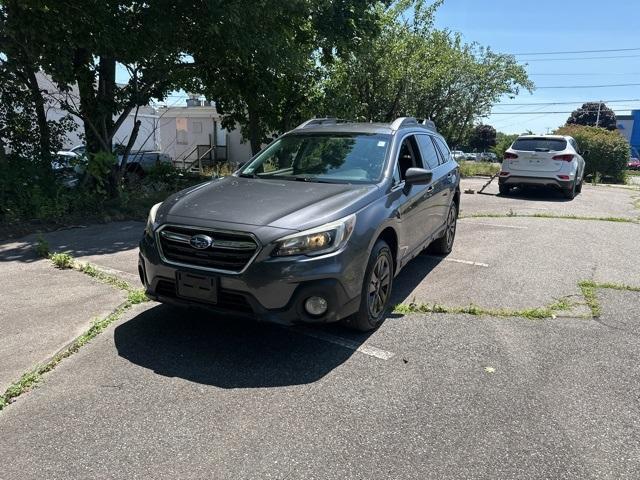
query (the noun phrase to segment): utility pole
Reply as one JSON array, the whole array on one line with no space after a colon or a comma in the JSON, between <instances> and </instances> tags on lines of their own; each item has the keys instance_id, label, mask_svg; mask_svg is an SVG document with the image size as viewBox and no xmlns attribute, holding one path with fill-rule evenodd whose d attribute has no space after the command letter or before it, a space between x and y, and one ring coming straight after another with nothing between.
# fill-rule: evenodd
<instances>
[{"instance_id":1,"label":"utility pole","mask_svg":"<svg viewBox=\"0 0 640 480\"><path fill-rule=\"evenodd\" d=\"M600 101L598 107L597 115L596 124L595 126L597 127L599 126L599 122L601 111L602 101Z\"/></svg>"}]
</instances>

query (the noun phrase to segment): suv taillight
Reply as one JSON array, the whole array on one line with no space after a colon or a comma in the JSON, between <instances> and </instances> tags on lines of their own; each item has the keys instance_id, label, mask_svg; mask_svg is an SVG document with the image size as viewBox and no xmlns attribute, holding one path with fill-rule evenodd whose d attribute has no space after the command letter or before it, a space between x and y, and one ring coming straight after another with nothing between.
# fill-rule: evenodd
<instances>
[{"instance_id":1,"label":"suv taillight","mask_svg":"<svg viewBox=\"0 0 640 480\"><path fill-rule=\"evenodd\" d=\"M557 160L569 162L573 161L574 157L574 155L570 154L564 154L560 155L557 155L553 157L553 160Z\"/></svg>"},{"instance_id":2,"label":"suv taillight","mask_svg":"<svg viewBox=\"0 0 640 480\"><path fill-rule=\"evenodd\" d=\"M505 160L512 159L517 159L518 157L518 155L514 153L509 152L505 152L504 154L504 158Z\"/></svg>"}]
</instances>

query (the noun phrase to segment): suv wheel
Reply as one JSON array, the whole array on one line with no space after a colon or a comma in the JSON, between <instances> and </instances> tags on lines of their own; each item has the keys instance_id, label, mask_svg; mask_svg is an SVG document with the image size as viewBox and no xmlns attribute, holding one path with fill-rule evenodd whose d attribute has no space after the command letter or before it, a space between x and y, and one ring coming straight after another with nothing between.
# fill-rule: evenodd
<instances>
[{"instance_id":1,"label":"suv wheel","mask_svg":"<svg viewBox=\"0 0 640 480\"><path fill-rule=\"evenodd\" d=\"M499 194L505 196L509 194L510 192L510 187L504 184L500 184L502 185L499 185Z\"/></svg>"},{"instance_id":2,"label":"suv wheel","mask_svg":"<svg viewBox=\"0 0 640 480\"><path fill-rule=\"evenodd\" d=\"M390 300L393 282L393 258L387 243L379 239L374 246L367 265L363 284L359 311L345 320L347 326L360 331L369 331L377 328L382 324Z\"/></svg>"},{"instance_id":3,"label":"suv wheel","mask_svg":"<svg viewBox=\"0 0 640 480\"><path fill-rule=\"evenodd\" d=\"M563 190L563 194L565 198L570 199L570 200L575 198L576 192L576 181L573 181L569 187Z\"/></svg>"},{"instance_id":4,"label":"suv wheel","mask_svg":"<svg viewBox=\"0 0 640 480\"><path fill-rule=\"evenodd\" d=\"M456 232L457 222L457 207L455 203L452 203L451 207L450 207L446 222L445 229L443 236L433 242L430 249L431 253L442 255L448 255L451 251L453 247Z\"/></svg>"},{"instance_id":5,"label":"suv wheel","mask_svg":"<svg viewBox=\"0 0 640 480\"><path fill-rule=\"evenodd\" d=\"M576 187L576 193L581 193L584 180L585 179L581 178L580 181Z\"/></svg>"}]
</instances>

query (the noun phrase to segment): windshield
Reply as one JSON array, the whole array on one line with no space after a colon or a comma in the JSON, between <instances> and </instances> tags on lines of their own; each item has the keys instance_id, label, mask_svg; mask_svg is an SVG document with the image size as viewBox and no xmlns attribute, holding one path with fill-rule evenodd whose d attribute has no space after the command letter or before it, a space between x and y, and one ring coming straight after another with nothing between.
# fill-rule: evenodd
<instances>
[{"instance_id":1,"label":"windshield","mask_svg":"<svg viewBox=\"0 0 640 480\"><path fill-rule=\"evenodd\" d=\"M567 143L565 139L543 138L520 138L515 141L512 147L513 150L524 151L537 151L541 152L558 151L562 151L566 149Z\"/></svg>"},{"instance_id":2,"label":"windshield","mask_svg":"<svg viewBox=\"0 0 640 480\"><path fill-rule=\"evenodd\" d=\"M245 177L272 178L307 181L328 182L371 183L379 181L382 175L387 150L391 139L390 135L378 134L307 134L303 135L288 135L277 140L240 171L240 175Z\"/></svg>"}]
</instances>

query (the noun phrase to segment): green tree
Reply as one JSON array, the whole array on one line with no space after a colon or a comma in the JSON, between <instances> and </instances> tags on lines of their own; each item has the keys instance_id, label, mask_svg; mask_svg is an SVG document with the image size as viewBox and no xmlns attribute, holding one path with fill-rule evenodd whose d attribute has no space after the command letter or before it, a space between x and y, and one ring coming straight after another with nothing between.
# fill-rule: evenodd
<instances>
[{"instance_id":1,"label":"green tree","mask_svg":"<svg viewBox=\"0 0 640 480\"><path fill-rule=\"evenodd\" d=\"M469 146L474 149L485 151L496 145L496 129L490 125L480 124L473 128L469 141Z\"/></svg>"},{"instance_id":2,"label":"green tree","mask_svg":"<svg viewBox=\"0 0 640 480\"><path fill-rule=\"evenodd\" d=\"M459 34L433 28L433 17L440 2L429 4L420 0L393 3L390 7L378 6L380 34L362 43L356 51L328 66L323 87L325 98L323 114L335 114L347 118L375 121L389 121L399 116L405 115L433 119L439 130L452 145L463 144L467 139L476 119L489 113L491 106L503 95L516 95L522 87L530 90L533 86L523 69L512 55L499 54L475 44L465 44Z\"/></svg>"},{"instance_id":3,"label":"green tree","mask_svg":"<svg viewBox=\"0 0 640 480\"><path fill-rule=\"evenodd\" d=\"M113 137L130 113L139 106L148 104L151 98L162 98L175 87L175 71L184 67L185 60L179 47L182 40L180 7L170 0L155 0L151 2L139 2L135 0L88 0L81 2L69 0L2 0L1 7L5 29L0 49L8 59L17 65L16 71L25 71L27 78L25 84L32 94L43 152L51 142L46 127L43 106L49 101L59 104L64 110L80 118L83 124L88 152L94 154L100 151L111 152ZM33 80L37 70L41 70L51 78L57 87L55 91L41 90ZM116 84L116 69L118 64L128 72L128 81L123 85ZM116 167L111 184L112 195L120 173Z\"/></svg>"},{"instance_id":4,"label":"green tree","mask_svg":"<svg viewBox=\"0 0 640 480\"><path fill-rule=\"evenodd\" d=\"M566 123L568 125L596 126L610 130L616 130L617 126L617 122L615 113L603 103L599 102L589 102L583 104L581 107L572 112Z\"/></svg>"},{"instance_id":5,"label":"green tree","mask_svg":"<svg viewBox=\"0 0 640 480\"><path fill-rule=\"evenodd\" d=\"M502 132L496 132L496 145L491 148L492 153L493 151L501 162L504 158L504 153L513 143L517 139L519 135L517 134L506 134Z\"/></svg>"},{"instance_id":6,"label":"green tree","mask_svg":"<svg viewBox=\"0 0 640 480\"><path fill-rule=\"evenodd\" d=\"M186 86L189 90L198 91L215 100L217 108L224 116L224 125L229 128L239 124L245 138L249 139L253 153L257 152L270 134L286 130L310 115L320 93L317 88L322 65L329 63L360 42L360 38L376 27L373 0L345 0L338 2L327 0L291 0L284 2L261 0L242 1L236 0L217 4L205 3L189 14L195 17L189 35L192 40L187 47L196 65L195 75L187 79Z\"/></svg>"}]
</instances>

